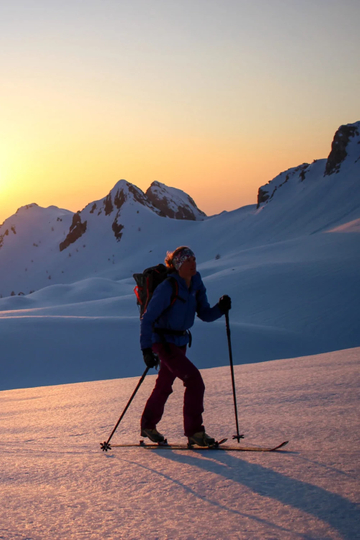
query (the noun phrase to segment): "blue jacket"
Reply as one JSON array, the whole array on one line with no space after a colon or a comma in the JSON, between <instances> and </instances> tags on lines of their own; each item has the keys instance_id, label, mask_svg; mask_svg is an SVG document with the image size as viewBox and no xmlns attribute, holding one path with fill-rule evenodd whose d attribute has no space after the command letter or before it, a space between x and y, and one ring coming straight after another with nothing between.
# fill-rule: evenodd
<instances>
[{"instance_id":1,"label":"blue jacket","mask_svg":"<svg viewBox=\"0 0 360 540\"><path fill-rule=\"evenodd\" d=\"M214 307L210 307L206 293L206 289L199 273L192 277L190 289L188 288L184 279L179 276L177 272L171 273L171 278L164 281L156 288L147 308L141 320L140 331L140 341L141 349L150 348L154 342L162 342L165 337L165 342L170 342L180 346L186 345L189 341L189 335L184 332L194 325L195 313L202 320L206 322L211 322L221 317L223 315L217 303ZM163 339L156 331L156 328L183 331L184 335L165 334ZM173 304L171 305L175 287L171 280L176 279L178 286L178 296Z\"/></svg>"}]
</instances>

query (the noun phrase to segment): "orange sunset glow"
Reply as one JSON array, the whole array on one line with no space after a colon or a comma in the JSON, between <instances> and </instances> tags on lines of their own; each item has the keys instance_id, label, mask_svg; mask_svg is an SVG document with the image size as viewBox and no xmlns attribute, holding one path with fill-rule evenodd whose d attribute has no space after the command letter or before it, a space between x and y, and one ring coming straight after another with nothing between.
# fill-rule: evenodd
<instances>
[{"instance_id":1,"label":"orange sunset glow","mask_svg":"<svg viewBox=\"0 0 360 540\"><path fill-rule=\"evenodd\" d=\"M119 179L123 178L144 190L155 180L186 191L208 215L255 203L259 187L285 169L328 156L333 135L341 124L357 121L360 117L358 94L360 83L358 64L360 6L354 2L280 2L226 0L222 2L195 1L150 3L143 0L103 3L93 0L85 4L16 0L1 9L3 54L1 63L0 223L23 205L35 202L41 206L54 205L76 211L107 193Z\"/></svg>"}]
</instances>

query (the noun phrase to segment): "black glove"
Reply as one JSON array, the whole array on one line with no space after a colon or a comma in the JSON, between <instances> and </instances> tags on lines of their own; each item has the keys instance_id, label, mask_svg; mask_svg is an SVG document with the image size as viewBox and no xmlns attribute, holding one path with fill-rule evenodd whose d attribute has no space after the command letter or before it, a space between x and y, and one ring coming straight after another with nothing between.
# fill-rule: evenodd
<instances>
[{"instance_id":1,"label":"black glove","mask_svg":"<svg viewBox=\"0 0 360 540\"><path fill-rule=\"evenodd\" d=\"M231 308L231 298L227 295L225 295L221 297L218 303L219 307L223 314L230 310Z\"/></svg>"},{"instance_id":2,"label":"black glove","mask_svg":"<svg viewBox=\"0 0 360 540\"><path fill-rule=\"evenodd\" d=\"M158 356L154 354L151 348L146 348L142 350L144 362L148 368L152 368L157 366L159 362L159 360Z\"/></svg>"}]
</instances>

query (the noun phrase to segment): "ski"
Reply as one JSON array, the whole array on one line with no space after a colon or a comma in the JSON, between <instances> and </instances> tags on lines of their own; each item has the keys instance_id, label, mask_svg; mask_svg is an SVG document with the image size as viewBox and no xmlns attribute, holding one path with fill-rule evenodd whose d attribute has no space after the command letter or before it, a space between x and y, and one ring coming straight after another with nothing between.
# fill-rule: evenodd
<instances>
[{"instance_id":1,"label":"ski","mask_svg":"<svg viewBox=\"0 0 360 540\"><path fill-rule=\"evenodd\" d=\"M219 450L231 452L235 451L246 452L274 452L281 449L289 443L289 441L285 441L275 446L229 446L223 444L227 439L217 442L215 445L207 447L202 447L193 445L175 444L164 444L146 443L142 441L138 444L112 444L109 449L116 448L142 448L155 450L159 449L182 450L205 451L212 450Z\"/></svg>"}]
</instances>

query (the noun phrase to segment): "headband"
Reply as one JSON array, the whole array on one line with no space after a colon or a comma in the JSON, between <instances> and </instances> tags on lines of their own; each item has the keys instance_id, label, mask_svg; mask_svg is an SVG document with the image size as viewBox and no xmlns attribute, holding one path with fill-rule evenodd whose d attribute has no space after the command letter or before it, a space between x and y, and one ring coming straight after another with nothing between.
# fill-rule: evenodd
<instances>
[{"instance_id":1,"label":"headband","mask_svg":"<svg viewBox=\"0 0 360 540\"><path fill-rule=\"evenodd\" d=\"M173 265L176 270L178 271L186 260L193 258L195 258L195 254L193 252L190 248L185 248L176 253L172 260Z\"/></svg>"}]
</instances>

